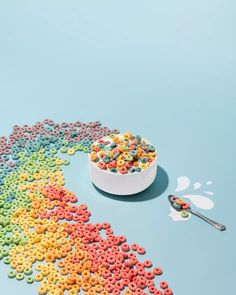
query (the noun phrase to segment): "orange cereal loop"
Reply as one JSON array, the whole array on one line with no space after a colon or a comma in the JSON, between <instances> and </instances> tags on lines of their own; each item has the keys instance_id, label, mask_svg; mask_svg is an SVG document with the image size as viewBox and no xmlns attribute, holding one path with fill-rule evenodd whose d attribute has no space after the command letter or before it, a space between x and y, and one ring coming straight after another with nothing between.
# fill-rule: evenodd
<instances>
[{"instance_id":1,"label":"orange cereal loop","mask_svg":"<svg viewBox=\"0 0 236 295\"><path fill-rule=\"evenodd\" d=\"M53 276L49 275L47 278L47 279L49 283L49 284L53 284L57 281L56 280Z\"/></svg>"},{"instance_id":2,"label":"orange cereal loop","mask_svg":"<svg viewBox=\"0 0 236 295\"><path fill-rule=\"evenodd\" d=\"M62 233L61 231L61 237L63 238L67 238L68 237L68 233L63 231Z\"/></svg>"},{"instance_id":3,"label":"orange cereal loop","mask_svg":"<svg viewBox=\"0 0 236 295\"><path fill-rule=\"evenodd\" d=\"M59 265L57 266L61 268L65 267L65 265L64 261L60 260L62 261L58 261L57 265Z\"/></svg>"},{"instance_id":4,"label":"orange cereal loop","mask_svg":"<svg viewBox=\"0 0 236 295\"><path fill-rule=\"evenodd\" d=\"M70 268L74 266L75 265L70 262L66 264L66 267L69 271Z\"/></svg>"},{"instance_id":5,"label":"orange cereal loop","mask_svg":"<svg viewBox=\"0 0 236 295\"><path fill-rule=\"evenodd\" d=\"M76 264L76 269L78 274L81 274L83 270L82 267L82 265L78 264L77 266Z\"/></svg>"},{"instance_id":6,"label":"orange cereal loop","mask_svg":"<svg viewBox=\"0 0 236 295\"><path fill-rule=\"evenodd\" d=\"M17 265L16 270L18 273L22 273L24 270L24 266L22 265Z\"/></svg>"},{"instance_id":7,"label":"orange cereal loop","mask_svg":"<svg viewBox=\"0 0 236 295\"><path fill-rule=\"evenodd\" d=\"M99 285L97 285L94 287L95 291L100 293L104 288L104 287L98 284Z\"/></svg>"},{"instance_id":8,"label":"orange cereal loop","mask_svg":"<svg viewBox=\"0 0 236 295\"><path fill-rule=\"evenodd\" d=\"M77 295L78 294L78 290L72 289L68 291L68 295Z\"/></svg>"},{"instance_id":9,"label":"orange cereal loop","mask_svg":"<svg viewBox=\"0 0 236 295\"><path fill-rule=\"evenodd\" d=\"M133 166L137 167L139 164L138 160L137 162L136 160L134 163L133 161Z\"/></svg>"},{"instance_id":10,"label":"orange cereal loop","mask_svg":"<svg viewBox=\"0 0 236 295\"><path fill-rule=\"evenodd\" d=\"M132 295L134 293L129 289L125 291L124 294L125 295Z\"/></svg>"},{"instance_id":11,"label":"orange cereal loop","mask_svg":"<svg viewBox=\"0 0 236 295\"><path fill-rule=\"evenodd\" d=\"M63 291L61 290L56 289L52 289L48 291L48 295L63 295Z\"/></svg>"},{"instance_id":12,"label":"orange cereal loop","mask_svg":"<svg viewBox=\"0 0 236 295\"><path fill-rule=\"evenodd\" d=\"M74 284L76 280L76 275L69 275L67 278L66 283L70 285Z\"/></svg>"},{"instance_id":13,"label":"orange cereal loop","mask_svg":"<svg viewBox=\"0 0 236 295\"><path fill-rule=\"evenodd\" d=\"M43 269L42 267L41 274L44 276L48 276L49 272L50 273L49 269L48 269L44 267Z\"/></svg>"},{"instance_id":14,"label":"orange cereal loop","mask_svg":"<svg viewBox=\"0 0 236 295\"><path fill-rule=\"evenodd\" d=\"M90 270L92 266L92 262L90 261L86 261L83 265L83 269L86 270Z\"/></svg>"},{"instance_id":15,"label":"orange cereal loop","mask_svg":"<svg viewBox=\"0 0 236 295\"><path fill-rule=\"evenodd\" d=\"M90 277L89 280L89 284L92 286L94 286L98 284L98 278L94 276L92 277Z\"/></svg>"},{"instance_id":16,"label":"orange cereal loop","mask_svg":"<svg viewBox=\"0 0 236 295\"><path fill-rule=\"evenodd\" d=\"M104 290L103 291L102 290L100 294L103 295L109 295L108 291ZM128 294L127 293L127 295L128 295Z\"/></svg>"},{"instance_id":17,"label":"orange cereal loop","mask_svg":"<svg viewBox=\"0 0 236 295\"><path fill-rule=\"evenodd\" d=\"M60 276L59 273L54 273L53 275L56 280L58 280Z\"/></svg>"},{"instance_id":18,"label":"orange cereal loop","mask_svg":"<svg viewBox=\"0 0 236 295\"><path fill-rule=\"evenodd\" d=\"M89 279L91 275L90 276L90 271L86 269L82 271L82 277L86 280L88 280Z\"/></svg>"},{"instance_id":19,"label":"orange cereal loop","mask_svg":"<svg viewBox=\"0 0 236 295\"><path fill-rule=\"evenodd\" d=\"M178 199L174 201L176 202L176 203L180 205L183 205L185 203L182 199Z\"/></svg>"},{"instance_id":20,"label":"orange cereal loop","mask_svg":"<svg viewBox=\"0 0 236 295\"><path fill-rule=\"evenodd\" d=\"M41 285L38 289L38 294L41 295L45 295L47 292L47 288L42 286Z\"/></svg>"},{"instance_id":21,"label":"orange cereal loop","mask_svg":"<svg viewBox=\"0 0 236 295\"><path fill-rule=\"evenodd\" d=\"M77 254L78 259L81 260L84 258L84 252L83 251L79 251Z\"/></svg>"},{"instance_id":22,"label":"orange cereal loop","mask_svg":"<svg viewBox=\"0 0 236 295\"><path fill-rule=\"evenodd\" d=\"M44 233L45 229L42 225L39 225L35 227L35 232L38 234Z\"/></svg>"},{"instance_id":23,"label":"orange cereal loop","mask_svg":"<svg viewBox=\"0 0 236 295\"><path fill-rule=\"evenodd\" d=\"M11 268L15 269L17 267L18 263L16 260L12 260L10 264L11 266Z\"/></svg>"},{"instance_id":24,"label":"orange cereal loop","mask_svg":"<svg viewBox=\"0 0 236 295\"><path fill-rule=\"evenodd\" d=\"M69 252L72 250L72 246L70 244L66 244L68 245L65 245L65 249L68 253Z\"/></svg>"},{"instance_id":25,"label":"orange cereal loop","mask_svg":"<svg viewBox=\"0 0 236 295\"><path fill-rule=\"evenodd\" d=\"M46 205L47 209L53 209L54 208L54 204L50 202L51 203L47 203Z\"/></svg>"},{"instance_id":26,"label":"orange cereal loop","mask_svg":"<svg viewBox=\"0 0 236 295\"><path fill-rule=\"evenodd\" d=\"M87 292L88 295L96 295L97 294L95 290L91 288L91 290L90 288Z\"/></svg>"},{"instance_id":27,"label":"orange cereal loop","mask_svg":"<svg viewBox=\"0 0 236 295\"><path fill-rule=\"evenodd\" d=\"M32 210L31 209L30 215L32 218L37 219L39 215L36 211Z\"/></svg>"},{"instance_id":28,"label":"orange cereal loop","mask_svg":"<svg viewBox=\"0 0 236 295\"><path fill-rule=\"evenodd\" d=\"M76 242L72 239L68 241L69 244L73 246L75 243Z\"/></svg>"},{"instance_id":29,"label":"orange cereal loop","mask_svg":"<svg viewBox=\"0 0 236 295\"><path fill-rule=\"evenodd\" d=\"M17 260L18 264L23 264L23 263L25 260L25 258L21 257L20 256Z\"/></svg>"},{"instance_id":30,"label":"orange cereal loop","mask_svg":"<svg viewBox=\"0 0 236 295\"><path fill-rule=\"evenodd\" d=\"M35 188L31 186L30 189L29 187L30 192L35 192Z\"/></svg>"},{"instance_id":31,"label":"orange cereal loop","mask_svg":"<svg viewBox=\"0 0 236 295\"><path fill-rule=\"evenodd\" d=\"M99 283L101 286L105 286L107 282L106 281L105 279L100 279Z\"/></svg>"},{"instance_id":32,"label":"orange cereal loop","mask_svg":"<svg viewBox=\"0 0 236 295\"><path fill-rule=\"evenodd\" d=\"M124 138L129 139L132 137L132 133L130 132L125 132L123 135Z\"/></svg>"},{"instance_id":33,"label":"orange cereal loop","mask_svg":"<svg viewBox=\"0 0 236 295\"><path fill-rule=\"evenodd\" d=\"M43 267L43 265L41 264L37 264L35 267L35 268L37 271L41 271Z\"/></svg>"},{"instance_id":34,"label":"orange cereal loop","mask_svg":"<svg viewBox=\"0 0 236 295\"><path fill-rule=\"evenodd\" d=\"M75 265L74 268L73 266L70 270L70 273L75 274L77 274L77 269Z\"/></svg>"},{"instance_id":35,"label":"orange cereal loop","mask_svg":"<svg viewBox=\"0 0 236 295\"><path fill-rule=\"evenodd\" d=\"M66 267L62 267L64 268L61 268L60 273L63 275L67 275L69 272L67 268Z\"/></svg>"},{"instance_id":36,"label":"orange cereal loop","mask_svg":"<svg viewBox=\"0 0 236 295\"><path fill-rule=\"evenodd\" d=\"M72 289L72 285L65 283L64 286L65 290L69 290Z\"/></svg>"},{"instance_id":37,"label":"orange cereal loop","mask_svg":"<svg viewBox=\"0 0 236 295\"><path fill-rule=\"evenodd\" d=\"M30 262L34 263L36 261L36 257L32 255L33 256L29 256L28 259Z\"/></svg>"},{"instance_id":38,"label":"orange cereal loop","mask_svg":"<svg viewBox=\"0 0 236 295\"><path fill-rule=\"evenodd\" d=\"M43 253L38 252L36 255L36 259L39 261L41 261L45 258L44 257Z\"/></svg>"},{"instance_id":39,"label":"orange cereal loop","mask_svg":"<svg viewBox=\"0 0 236 295\"><path fill-rule=\"evenodd\" d=\"M81 287L82 287L82 290L87 291L91 288L91 285L88 283L83 283Z\"/></svg>"},{"instance_id":40,"label":"orange cereal loop","mask_svg":"<svg viewBox=\"0 0 236 295\"><path fill-rule=\"evenodd\" d=\"M64 276L60 276L58 280L59 283L58 287L59 287L64 290L63 287L64 289L64 285L66 282L66 278Z\"/></svg>"},{"instance_id":41,"label":"orange cereal loop","mask_svg":"<svg viewBox=\"0 0 236 295\"><path fill-rule=\"evenodd\" d=\"M76 286L77 284L80 288L81 287L83 283L83 279L81 277L77 277L76 280Z\"/></svg>"},{"instance_id":42,"label":"orange cereal loop","mask_svg":"<svg viewBox=\"0 0 236 295\"><path fill-rule=\"evenodd\" d=\"M59 206L60 205L60 201L59 200L55 200L54 203L55 206Z\"/></svg>"},{"instance_id":43,"label":"orange cereal loop","mask_svg":"<svg viewBox=\"0 0 236 295\"><path fill-rule=\"evenodd\" d=\"M34 278L36 282L41 282L43 280L43 276L40 272L39 274L36 274Z\"/></svg>"}]
</instances>

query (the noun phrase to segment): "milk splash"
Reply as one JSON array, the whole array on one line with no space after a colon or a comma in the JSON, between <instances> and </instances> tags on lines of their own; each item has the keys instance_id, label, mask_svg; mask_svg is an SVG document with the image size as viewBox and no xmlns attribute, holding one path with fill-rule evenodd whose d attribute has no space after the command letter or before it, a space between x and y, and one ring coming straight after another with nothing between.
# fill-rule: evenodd
<instances>
[{"instance_id":1,"label":"milk splash","mask_svg":"<svg viewBox=\"0 0 236 295\"><path fill-rule=\"evenodd\" d=\"M208 210L212 209L214 206L214 202L209 198L200 194L185 194L179 197L182 197L180 198L187 199L191 207L191 203L195 206L201 209ZM181 176L177 178L177 186L175 190L177 192L183 191L187 190L190 186L191 183L189 177L185 176ZM170 212L169 216L171 217L173 221L186 221L191 217L190 213L188 218L185 218L181 217L181 214L170 206ZM201 188L202 186L203 185L199 182L195 182L193 185L194 190L197 190ZM214 194L213 192L209 191L203 191L203 193L209 195L213 196ZM209 186L210 185L212 184L212 180L208 180L205 185Z\"/></svg>"}]
</instances>

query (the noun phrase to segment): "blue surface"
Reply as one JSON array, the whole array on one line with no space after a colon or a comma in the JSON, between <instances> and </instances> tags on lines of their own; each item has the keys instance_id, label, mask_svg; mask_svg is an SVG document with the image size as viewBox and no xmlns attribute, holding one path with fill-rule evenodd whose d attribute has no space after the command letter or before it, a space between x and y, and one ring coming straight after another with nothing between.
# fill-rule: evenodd
<instances>
[{"instance_id":1,"label":"blue surface","mask_svg":"<svg viewBox=\"0 0 236 295\"><path fill-rule=\"evenodd\" d=\"M79 195L81 200L90 206L93 221L110 221L118 234L125 234L130 242L137 242L147 248L147 255L155 264L163 267L165 272L163 278L169 282L176 295L205 295L236 294L235 278L236 274L235 195L235 140L236 106L235 75L236 68L235 13L235 1L204 0L196 1L97 1L0 1L0 101L1 135L8 135L13 124L28 124L49 117L57 121L71 121L79 119L83 121L100 120L106 125L142 134L157 146L159 153L160 173L156 183L140 196L126 201L107 197L98 192L89 181L86 155L72 157L72 164L64 169L67 187ZM194 217L186 222L173 222L169 216L168 194L174 192L176 180L179 175L187 175L193 180L202 182L212 179L215 208L205 213L210 217L227 225L227 232L220 232ZM30 286L25 283L7 279L6 268L1 262L0 267L1 294L36 294L36 285ZM162 192L168 181L168 187Z\"/></svg>"}]
</instances>

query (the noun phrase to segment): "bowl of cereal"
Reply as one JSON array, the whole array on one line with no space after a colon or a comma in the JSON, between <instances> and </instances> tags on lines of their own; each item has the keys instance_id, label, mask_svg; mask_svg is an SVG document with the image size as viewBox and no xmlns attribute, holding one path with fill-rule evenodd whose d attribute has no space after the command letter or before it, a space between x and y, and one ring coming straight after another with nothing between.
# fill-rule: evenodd
<instances>
[{"instance_id":1,"label":"bowl of cereal","mask_svg":"<svg viewBox=\"0 0 236 295\"><path fill-rule=\"evenodd\" d=\"M147 140L138 135L136 136L129 132L116 135L112 134L97 140L93 143L91 151L88 156L88 165L90 178L94 185L103 191L111 194L120 195L130 195L135 194L144 190L152 184L156 176L157 170L157 153L153 145Z\"/></svg>"}]
</instances>

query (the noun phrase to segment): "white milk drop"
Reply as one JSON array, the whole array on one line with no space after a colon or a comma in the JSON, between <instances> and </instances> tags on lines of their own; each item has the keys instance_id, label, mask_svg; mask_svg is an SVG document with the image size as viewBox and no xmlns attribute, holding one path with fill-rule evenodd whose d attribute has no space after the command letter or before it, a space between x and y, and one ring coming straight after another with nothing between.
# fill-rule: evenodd
<instances>
[{"instance_id":1,"label":"white milk drop","mask_svg":"<svg viewBox=\"0 0 236 295\"><path fill-rule=\"evenodd\" d=\"M188 177L184 176L181 176L177 178L177 188L174 190L177 192L182 191L186 189L190 186L190 179Z\"/></svg>"},{"instance_id":2,"label":"white milk drop","mask_svg":"<svg viewBox=\"0 0 236 295\"><path fill-rule=\"evenodd\" d=\"M197 182L195 183L194 184L194 190L198 189L202 186L201 183Z\"/></svg>"}]
</instances>

